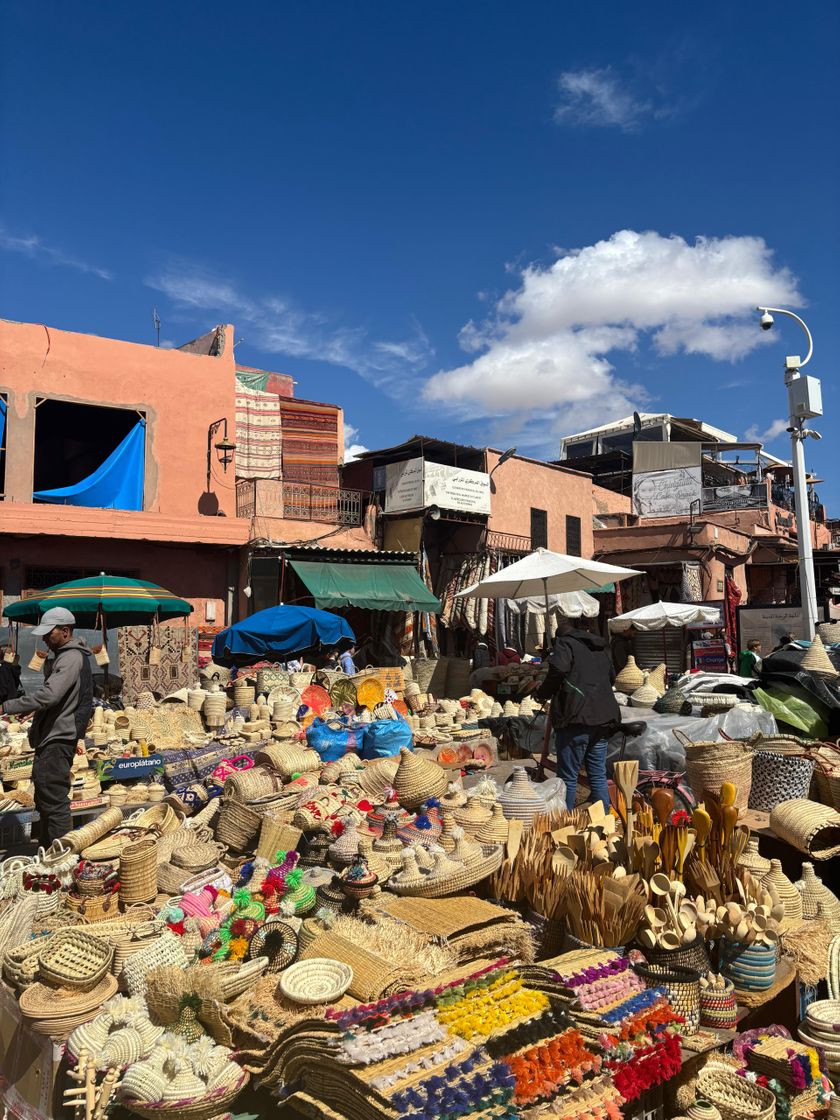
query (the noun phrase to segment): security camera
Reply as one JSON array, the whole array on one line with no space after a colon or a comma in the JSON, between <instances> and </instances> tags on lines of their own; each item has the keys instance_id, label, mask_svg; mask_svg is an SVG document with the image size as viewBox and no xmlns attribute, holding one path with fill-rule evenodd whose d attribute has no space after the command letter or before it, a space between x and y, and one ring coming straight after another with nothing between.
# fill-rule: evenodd
<instances>
[{"instance_id":1,"label":"security camera","mask_svg":"<svg viewBox=\"0 0 840 1120\"><path fill-rule=\"evenodd\" d=\"M772 328L774 321L773 316L768 311L764 311L760 318L760 325L762 330L766 331Z\"/></svg>"},{"instance_id":2,"label":"security camera","mask_svg":"<svg viewBox=\"0 0 840 1120\"><path fill-rule=\"evenodd\" d=\"M820 433L814 430L805 428L807 429L803 429L802 434L805 437L809 437L815 440L821 440L822 437Z\"/></svg>"}]
</instances>

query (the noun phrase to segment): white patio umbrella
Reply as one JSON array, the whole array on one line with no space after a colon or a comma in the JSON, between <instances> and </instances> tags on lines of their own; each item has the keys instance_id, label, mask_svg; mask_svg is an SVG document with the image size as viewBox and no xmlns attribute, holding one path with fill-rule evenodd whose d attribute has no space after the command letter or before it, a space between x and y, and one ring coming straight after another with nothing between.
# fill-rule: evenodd
<instances>
[{"instance_id":1,"label":"white patio umbrella","mask_svg":"<svg viewBox=\"0 0 840 1120\"><path fill-rule=\"evenodd\" d=\"M546 633L549 634L550 614L550 595L597 589L642 573L633 570L579 557L560 554L541 548L459 593L463 597L518 600L542 596L546 615Z\"/></svg>"},{"instance_id":2,"label":"white patio umbrella","mask_svg":"<svg viewBox=\"0 0 840 1120\"><path fill-rule=\"evenodd\" d=\"M600 612L600 605L597 599L586 591L576 591L550 595L548 604L550 612L556 612L565 617L574 618L584 617L589 618L597 617ZM545 610L545 602L543 596L532 596L532 597L509 600L510 610L516 614L538 613Z\"/></svg>"},{"instance_id":3,"label":"white patio umbrella","mask_svg":"<svg viewBox=\"0 0 840 1120\"><path fill-rule=\"evenodd\" d=\"M709 607L694 603L679 603L659 601L622 614L609 620L610 631L621 632L634 628L644 631L651 631L663 629L668 626L680 627L693 623L705 623L709 625L719 625L721 621L720 609L713 607Z\"/></svg>"}]
</instances>

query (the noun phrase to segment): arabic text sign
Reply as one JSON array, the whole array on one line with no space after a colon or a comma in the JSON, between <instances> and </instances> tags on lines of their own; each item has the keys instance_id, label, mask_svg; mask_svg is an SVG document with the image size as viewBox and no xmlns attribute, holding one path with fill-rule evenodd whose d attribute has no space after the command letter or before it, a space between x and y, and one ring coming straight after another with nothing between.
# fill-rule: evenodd
<instances>
[{"instance_id":1,"label":"arabic text sign","mask_svg":"<svg viewBox=\"0 0 840 1120\"><path fill-rule=\"evenodd\" d=\"M442 509L484 514L490 514L490 488L489 477L486 473L453 467L417 458L386 466L386 481L385 512L392 513L413 511L435 505Z\"/></svg>"}]
</instances>

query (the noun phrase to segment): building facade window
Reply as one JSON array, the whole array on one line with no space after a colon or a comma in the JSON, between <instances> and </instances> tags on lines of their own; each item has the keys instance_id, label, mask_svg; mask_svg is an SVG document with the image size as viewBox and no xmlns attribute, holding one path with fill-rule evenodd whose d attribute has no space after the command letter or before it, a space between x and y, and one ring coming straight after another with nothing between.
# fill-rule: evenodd
<instances>
[{"instance_id":1,"label":"building facade window","mask_svg":"<svg viewBox=\"0 0 840 1120\"><path fill-rule=\"evenodd\" d=\"M574 556L582 556L581 526L581 518L576 516L567 515L565 519L566 527L566 554Z\"/></svg>"},{"instance_id":2,"label":"building facade window","mask_svg":"<svg viewBox=\"0 0 840 1120\"><path fill-rule=\"evenodd\" d=\"M548 542L547 511L535 508L531 508L530 518L531 530L531 545L532 549L543 548L548 548Z\"/></svg>"}]
</instances>

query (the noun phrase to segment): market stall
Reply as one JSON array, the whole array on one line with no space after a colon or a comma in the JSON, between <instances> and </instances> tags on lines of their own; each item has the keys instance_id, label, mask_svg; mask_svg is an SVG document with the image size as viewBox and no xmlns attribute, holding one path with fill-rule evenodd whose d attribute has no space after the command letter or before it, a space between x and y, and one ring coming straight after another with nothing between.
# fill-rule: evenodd
<instances>
[{"instance_id":1,"label":"market stall","mask_svg":"<svg viewBox=\"0 0 840 1120\"><path fill-rule=\"evenodd\" d=\"M401 702L375 674L352 681L270 671L255 683L212 680L182 696L93 717L85 753L142 743L164 763L158 802L142 806L113 804L45 851L29 850L0 864L0 964L4 1002L19 1045L43 1058L45 1075L80 1120L100 1120L114 1104L141 1118L174 1113L205 1120L233 1111L348 1120L429 1120L439 1117L693 1118L825 1115L840 1059L835 1040L840 979L840 901L831 890L831 862L840 850L840 753L824 745L790 740L686 742L686 779L698 804L692 812L676 812L672 789L639 790L638 762L618 761L609 813L600 804L565 810L562 782L534 783L523 768L499 763L480 725L495 701L477 687L456 701L437 700L408 683ZM34 1085L19 1062L4 1065L3 1101L15 1115L46 1116L47 1085ZM12 721L5 746L23 731Z\"/></svg>"},{"instance_id":2,"label":"market stall","mask_svg":"<svg viewBox=\"0 0 840 1120\"><path fill-rule=\"evenodd\" d=\"M611 635L624 635L629 641L629 654L633 665L645 670L664 663L669 674L681 674L687 667L712 668L720 672L726 672L726 652L722 634L723 624L719 608L690 603L685 604L660 601L625 613L610 619L608 624Z\"/></svg>"}]
</instances>

